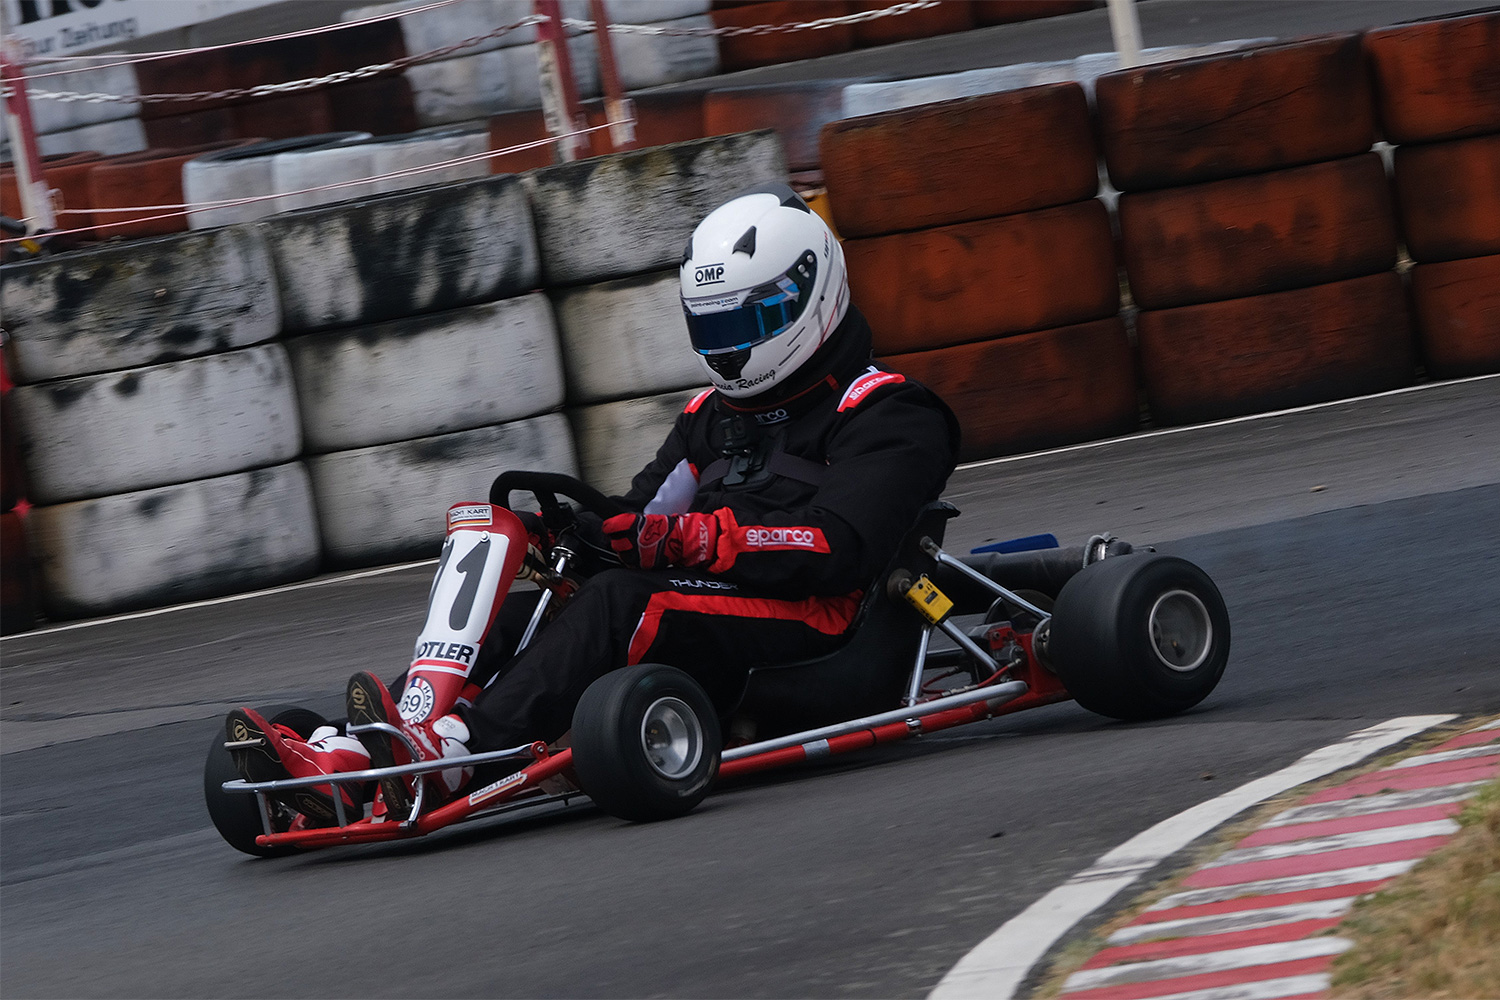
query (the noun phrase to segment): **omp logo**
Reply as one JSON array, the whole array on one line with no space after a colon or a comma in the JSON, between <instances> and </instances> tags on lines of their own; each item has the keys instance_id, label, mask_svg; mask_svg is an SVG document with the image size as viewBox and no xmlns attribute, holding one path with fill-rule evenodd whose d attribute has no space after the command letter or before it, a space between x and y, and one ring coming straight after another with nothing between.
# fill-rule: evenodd
<instances>
[{"instance_id":1,"label":"omp logo","mask_svg":"<svg viewBox=\"0 0 1500 1000\"><path fill-rule=\"evenodd\" d=\"M709 264L698 267L694 273L696 282L700 287L724 282L724 264Z\"/></svg>"},{"instance_id":2,"label":"omp logo","mask_svg":"<svg viewBox=\"0 0 1500 1000\"><path fill-rule=\"evenodd\" d=\"M776 546L801 547L811 548L817 545L817 538L813 530L802 528L749 528L746 533L746 544L755 547Z\"/></svg>"}]
</instances>

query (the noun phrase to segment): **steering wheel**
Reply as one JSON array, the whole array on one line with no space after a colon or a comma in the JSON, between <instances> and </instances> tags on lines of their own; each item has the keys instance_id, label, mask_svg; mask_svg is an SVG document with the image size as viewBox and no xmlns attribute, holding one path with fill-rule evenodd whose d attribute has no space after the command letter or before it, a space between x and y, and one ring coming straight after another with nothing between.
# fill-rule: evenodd
<instances>
[{"instance_id":1,"label":"steering wheel","mask_svg":"<svg viewBox=\"0 0 1500 1000\"><path fill-rule=\"evenodd\" d=\"M519 471L508 471L499 475L492 484L489 495L490 502L511 509L510 497L515 490L525 490L535 495L540 506L543 523L554 532L561 532L574 522L573 512L559 501L558 494L582 504L584 509L605 518L627 512L623 506L594 488L570 476L554 473Z\"/></svg>"}]
</instances>

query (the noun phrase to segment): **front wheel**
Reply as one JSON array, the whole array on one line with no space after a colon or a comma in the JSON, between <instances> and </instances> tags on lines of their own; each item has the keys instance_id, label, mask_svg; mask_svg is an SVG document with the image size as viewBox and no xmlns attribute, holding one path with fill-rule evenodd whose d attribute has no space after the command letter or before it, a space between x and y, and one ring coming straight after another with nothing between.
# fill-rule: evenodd
<instances>
[{"instance_id":1,"label":"front wheel","mask_svg":"<svg viewBox=\"0 0 1500 1000\"><path fill-rule=\"evenodd\" d=\"M1230 644L1229 615L1217 587L1202 569L1180 558L1144 553L1107 558L1089 566L1067 582L1058 597L1049 629L1046 654L1060 679L1079 704L1096 713L1123 720L1154 719L1179 713L1199 703L1216 687L1227 664Z\"/></svg>"},{"instance_id":2,"label":"front wheel","mask_svg":"<svg viewBox=\"0 0 1500 1000\"><path fill-rule=\"evenodd\" d=\"M292 847L262 847L255 843L256 837L264 832L256 794L224 792L223 783L242 778L226 746L222 724L209 748L204 770L204 792L207 809L216 829L229 845L242 852L261 857L273 857L292 853ZM320 715L308 709L286 704L265 708L261 713L269 722L287 726L305 738L327 722ZM272 800L269 804L274 829L284 829L290 817L284 808Z\"/></svg>"},{"instance_id":3,"label":"front wheel","mask_svg":"<svg viewBox=\"0 0 1500 1000\"><path fill-rule=\"evenodd\" d=\"M592 683L575 708L572 726L573 764L582 788L601 809L624 820L649 821L676 817L693 809L706 794L719 768L722 745L719 722L713 704L700 685L682 671L665 665L641 664L610 672Z\"/></svg>"}]
</instances>

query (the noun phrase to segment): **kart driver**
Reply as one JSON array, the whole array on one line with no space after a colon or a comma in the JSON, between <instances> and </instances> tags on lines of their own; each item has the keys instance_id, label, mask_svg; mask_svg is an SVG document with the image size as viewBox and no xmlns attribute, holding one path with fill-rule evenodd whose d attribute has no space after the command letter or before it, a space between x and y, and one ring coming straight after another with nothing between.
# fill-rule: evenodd
<instances>
[{"instance_id":1,"label":"kart driver","mask_svg":"<svg viewBox=\"0 0 1500 1000\"><path fill-rule=\"evenodd\" d=\"M851 301L842 249L828 226L788 186L775 184L746 190L708 215L693 232L680 267L681 294L691 343L712 386L688 402L653 461L636 476L621 502L629 512L601 521L583 514L574 530L618 564L589 575L565 606L519 655L513 654L537 594L511 594L485 638L462 696L432 721L405 720L386 684L364 671L350 679L347 705L351 722L399 725L427 760L557 740L570 728L573 709L590 682L612 669L644 661L678 666L694 677L720 707L733 702L750 667L823 655L844 642L865 590L887 564L923 504L937 498L955 464L959 429L951 412L930 389L873 363L870 328ZM329 725L305 741L247 709L237 709L226 722L239 770L252 782L407 763L406 748L379 732L352 737ZM334 822L333 800L326 792L304 788L285 801L315 826ZM406 815L412 803L410 778L384 778L373 814ZM426 777L439 802L467 777L456 768ZM535 544L553 541L537 516L521 515ZM354 818L365 803L359 786L343 785Z\"/></svg>"}]
</instances>

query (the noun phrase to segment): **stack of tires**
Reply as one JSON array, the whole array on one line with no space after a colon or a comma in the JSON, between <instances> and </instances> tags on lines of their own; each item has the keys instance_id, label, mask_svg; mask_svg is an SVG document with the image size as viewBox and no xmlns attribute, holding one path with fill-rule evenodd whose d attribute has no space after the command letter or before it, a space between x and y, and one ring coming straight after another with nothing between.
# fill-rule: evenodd
<instances>
[{"instance_id":1,"label":"stack of tires","mask_svg":"<svg viewBox=\"0 0 1500 1000\"><path fill-rule=\"evenodd\" d=\"M40 68L32 68L29 88L34 96L29 102L40 153L45 156L88 151L108 155L139 151L147 147L147 135L141 120L141 104L130 101L64 101L35 97L42 92L81 93L101 93L126 97L140 95L137 79L132 67L125 65L109 66L43 76L36 74L55 70L55 65L42 63ZM12 159L9 129L0 138L0 158Z\"/></svg>"},{"instance_id":2,"label":"stack of tires","mask_svg":"<svg viewBox=\"0 0 1500 1000\"><path fill-rule=\"evenodd\" d=\"M764 131L680 143L556 166L524 175L539 233L543 281L556 305L572 426L583 480L608 493L626 490L632 476L652 458L687 400L704 384L704 375L689 346L679 298L679 268L684 247L697 221L739 190L756 184L787 180L785 156L774 133Z\"/></svg>"},{"instance_id":3,"label":"stack of tires","mask_svg":"<svg viewBox=\"0 0 1500 1000\"><path fill-rule=\"evenodd\" d=\"M1137 334L1147 400L1156 422L1176 425L1397 388L1414 380L1414 345L1401 278L1394 270L1397 242L1391 193L1381 158L1370 149L1376 138L1374 108L1359 35L1349 33L1122 71L1099 77L1096 93L1104 155L1112 185L1121 191L1118 210L1124 262L1138 314Z\"/></svg>"},{"instance_id":4,"label":"stack of tires","mask_svg":"<svg viewBox=\"0 0 1500 1000\"><path fill-rule=\"evenodd\" d=\"M184 148L155 148L107 158L89 169L87 181L89 204L95 211L96 235L101 238L134 238L185 231L188 227L187 215L160 208L187 203L182 181L183 166L189 162L205 155L263 141L255 138L219 142Z\"/></svg>"},{"instance_id":5,"label":"stack of tires","mask_svg":"<svg viewBox=\"0 0 1500 1000\"><path fill-rule=\"evenodd\" d=\"M1098 199L1097 152L1083 88L1075 83L1060 83L831 122L822 134L822 162L834 217L844 240L853 299L872 324L876 354L888 364L930 385L955 409L963 428L963 458L983 458L1129 432L1138 426L1137 388L1130 346L1120 317L1117 265L1107 209Z\"/></svg>"},{"instance_id":6,"label":"stack of tires","mask_svg":"<svg viewBox=\"0 0 1500 1000\"><path fill-rule=\"evenodd\" d=\"M54 193L54 204L60 209L80 209L88 206L90 197L88 183L91 170L104 160L96 150L45 155L41 158L42 178ZM13 162L7 162L0 166L0 214L17 219L25 217L19 194L17 174ZM92 213L84 215L70 214L60 215L61 228L76 228L85 229L93 223Z\"/></svg>"},{"instance_id":7,"label":"stack of tires","mask_svg":"<svg viewBox=\"0 0 1500 1000\"><path fill-rule=\"evenodd\" d=\"M183 147L255 136L280 139L338 131L363 131L379 135L409 132L417 127L410 84L395 73L260 97L223 97L154 102L142 106L141 119L151 147ZM227 91L315 78L389 62L405 56L400 29L392 22L379 22L325 33L236 45L226 51L207 49L139 63L134 66L141 94L161 95Z\"/></svg>"},{"instance_id":8,"label":"stack of tires","mask_svg":"<svg viewBox=\"0 0 1500 1000\"><path fill-rule=\"evenodd\" d=\"M1428 374L1441 379L1500 371L1500 70L1500 12L1434 20L1371 31L1364 37L1377 85L1377 103L1387 140L1396 144L1394 167L1401 226L1408 254L1417 262L1410 275L1422 355Z\"/></svg>"},{"instance_id":9,"label":"stack of tires","mask_svg":"<svg viewBox=\"0 0 1500 1000\"><path fill-rule=\"evenodd\" d=\"M276 194L293 189L294 179L316 175L305 164L326 162L328 151L372 138L366 131L316 134L219 148L192 158L182 164L182 186L185 204L210 206L187 211L187 226L195 230L252 221L274 214L278 210ZM219 204L247 198L259 199L239 204ZM333 194L333 200L339 200L350 195Z\"/></svg>"},{"instance_id":10,"label":"stack of tires","mask_svg":"<svg viewBox=\"0 0 1500 1000\"><path fill-rule=\"evenodd\" d=\"M552 307L539 288L537 243L527 200L518 178L501 176L278 215L256 226L270 249L281 294L284 332L295 380L325 556L331 565L352 567L436 554L445 530L444 513L451 503L484 500L493 477L507 469L577 470L569 430L562 414L563 380Z\"/></svg>"},{"instance_id":11,"label":"stack of tires","mask_svg":"<svg viewBox=\"0 0 1500 1000\"><path fill-rule=\"evenodd\" d=\"M306 577L318 566L317 529L306 470L300 462L301 430L287 353L274 339L280 326L276 289L266 245L253 231L228 229L166 237L4 266L0 273L16 388L10 392L6 435L16 437L26 469L31 507L26 523L48 617L70 618L207 597Z\"/></svg>"},{"instance_id":12,"label":"stack of tires","mask_svg":"<svg viewBox=\"0 0 1500 1000\"><path fill-rule=\"evenodd\" d=\"M819 140L823 126L844 117L843 108L844 87L866 79L830 79L715 89L704 95L702 110L704 135L728 134L758 129L775 129L783 144L794 184L800 190L824 188Z\"/></svg>"}]
</instances>

